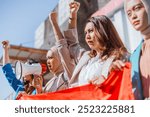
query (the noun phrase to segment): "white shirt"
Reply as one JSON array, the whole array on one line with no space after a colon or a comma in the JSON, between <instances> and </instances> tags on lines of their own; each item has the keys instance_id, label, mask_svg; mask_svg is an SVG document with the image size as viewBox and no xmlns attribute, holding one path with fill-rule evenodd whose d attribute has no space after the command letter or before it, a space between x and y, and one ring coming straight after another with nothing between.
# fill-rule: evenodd
<instances>
[{"instance_id":1,"label":"white shirt","mask_svg":"<svg viewBox=\"0 0 150 117\"><path fill-rule=\"evenodd\" d=\"M78 85L80 86L86 84L90 83L89 82L89 80L94 79L92 78L98 77L100 78L102 74L105 78L107 78L109 70L109 68L114 58L115 57L111 57L104 61L103 62L100 58L100 55L98 55L95 57L90 59L87 64L83 66L79 74Z\"/></svg>"},{"instance_id":2,"label":"white shirt","mask_svg":"<svg viewBox=\"0 0 150 117\"><path fill-rule=\"evenodd\" d=\"M102 68L104 61L103 63L100 59L100 57L98 54L96 57L92 58L88 61L88 64L84 65L81 70L79 76L79 81L78 79L79 87L81 85L88 84L88 81L93 78L96 77L100 77L101 76L101 72Z\"/></svg>"}]
</instances>

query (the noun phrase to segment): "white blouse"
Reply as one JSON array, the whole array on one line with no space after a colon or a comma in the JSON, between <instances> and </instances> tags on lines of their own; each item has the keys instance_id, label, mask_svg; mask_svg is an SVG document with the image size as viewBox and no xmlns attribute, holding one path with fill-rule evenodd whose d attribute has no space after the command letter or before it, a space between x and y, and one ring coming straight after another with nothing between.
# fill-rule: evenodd
<instances>
[{"instance_id":1,"label":"white blouse","mask_svg":"<svg viewBox=\"0 0 150 117\"><path fill-rule=\"evenodd\" d=\"M94 79L92 78L99 77L100 79L101 75L102 75L107 78L108 74L108 71L113 59L114 58L109 59L111 58L106 59L108 60L102 61L101 62L100 55L98 55L95 57L90 59L87 64L83 66L79 74L78 85L80 86L86 84L90 83L89 82L89 80ZM107 67L105 63L107 62L106 61L110 61L108 62L107 63ZM105 65L105 69L104 67Z\"/></svg>"}]
</instances>

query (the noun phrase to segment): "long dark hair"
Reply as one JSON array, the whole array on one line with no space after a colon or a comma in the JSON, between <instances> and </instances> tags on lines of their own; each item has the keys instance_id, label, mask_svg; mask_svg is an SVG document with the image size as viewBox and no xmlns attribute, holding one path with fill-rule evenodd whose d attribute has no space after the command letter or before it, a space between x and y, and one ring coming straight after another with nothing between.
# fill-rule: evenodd
<instances>
[{"instance_id":1,"label":"long dark hair","mask_svg":"<svg viewBox=\"0 0 150 117\"><path fill-rule=\"evenodd\" d=\"M108 58L113 55L115 55L116 59L120 59L123 55L125 53L127 53L127 50L122 42L120 37L113 24L109 18L103 15L100 16L92 17L88 19L86 24L90 22L93 23L94 26L95 36L98 40L100 44L101 46L102 44L101 51L102 49L102 54L101 59L103 60ZM95 50L91 50L90 55L92 57L96 56L96 52Z\"/></svg>"}]
</instances>

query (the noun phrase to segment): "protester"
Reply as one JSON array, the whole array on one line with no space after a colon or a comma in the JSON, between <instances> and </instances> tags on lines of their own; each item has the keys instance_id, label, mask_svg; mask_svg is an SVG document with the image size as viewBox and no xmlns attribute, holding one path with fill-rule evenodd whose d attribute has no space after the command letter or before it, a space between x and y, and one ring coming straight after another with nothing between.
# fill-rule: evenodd
<instances>
[{"instance_id":1,"label":"protester","mask_svg":"<svg viewBox=\"0 0 150 117\"><path fill-rule=\"evenodd\" d=\"M39 67L37 69L33 68L29 70L27 68L26 70L23 74L22 72L22 81L18 79L17 78L14 72L13 71L12 67L10 63L9 52L9 41L2 41L3 51L3 65L2 69L4 74L10 85L14 90L16 93L15 100L16 98L18 94L18 93L26 95L25 94L31 95L32 94L40 93L39 90L39 85L43 85L42 84L40 81L37 85L36 83L38 82L35 80L42 79L41 75L40 75L42 71L42 70L41 66L37 63L36 63L29 61L29 63L25 63L29 65L27 66L29 66L34 64ZM41 81L43 80L39 80Z\"/></svg>"},{"instance_id":2,"label":"protester","mask_svg":"<svg viewBox=\"0 0 150 117\"><path fill-rule=\"evenodd\" d=\"M48 51L47 56L47 65L50 72L54 75L52 79L48 81L48 82L43 89L42 93L43 91L43 93L48 92L54 92L60 90L62 90L68 88L68 82L69 76L73 73L68 74L70 73L67 74L65 70L64 71L63 66L59 56L58 51L56 46L54 46ZM73 71L74 67L75 66L70 67L70 71L74 72Z\"/></svg>"},{"instance_id":3,"label":"protester","mask_svg":"<svg viewBox=\"0 0 150 117\"><path fill-rule=\"evenodd\" d=\"M150 47L150 0L126 0L125 3L125 11L127 15L130 22L134 28L135 30L140 31L143 37L142 41L136 49L131 56L132 70L132 79L133 91L136 99L146 99L150 98L150 69L147 68L150 68Z\"/></svg>"},{"instance_id":4,"label":"protester","mask_svg":"<svg viewBox=\"0 0 150 117\"><path fill-rule=\"evenodd\" d=\"M150 54L149 56L150 50L150 1L148 0L125 0L124 5L125 11L130 22L135 30L140 32L143 38L141 42L132 54L131 53L130 60L132 64L132 68L131 72L132 76L132 88L134 95L135 99L139 100L144 99L149 99L150 97L150 80L149 82L150 70L148 69L150 66ZM122 66L124 66L124 62L118 60L114 62L113 61L113 65L114 69L121 69Z\"/></svg>"},{"instance_id":5,"label":"protester","mask_svg":"<svg viewBox=\"0 0 150 117\"><path fill-rule=\"evenodd\" d=\"M115 28L110 20L105 16L91 17L93 18L88 19L88 20L85 27L85 39L91 51L83 52L85 53L81 54L79 46L76 46L80 43L76 43L73 49L77 52L72 53L67 43L67 40L75 37L77 41L77 39L76 30L74 33L74 30L69 32L70 34L71 32L70 37L68 35L68 39L64 39L63 35L62 35L58 25L57 22L57 17L56 13L52 13L50 16L50 21L51 21L54 32L56 39L57 42L59 42L58 49L60 55L62 61L64 61L65 67L68 67L69 62L67 58L71 58L71 54L77 54L72 56L77 58L75 58L75 60L79 60L77 65L70 80L70 84L72 84L72 86L76 85L78 86L86 84L90 82L98 86L106 79L108 75L110 70L110 66L113 60L122 58L124 53L128 53L120 38ZM76 5L79 3L75 2L74 2L70 4L70 11L75 11L74 13L76 14L78 10L80 5ZM67 52L66 56L63 56L65 52L66 51L59 51L59 50L63 48L65 48ZM70 19L68 20L73 20L77 19L76 15L71 15L75 17L68 18ZM66 32L65 37L67 37L67 33ZM73 27L76 28L76 25Z\"/></svg>"}]
</instances>

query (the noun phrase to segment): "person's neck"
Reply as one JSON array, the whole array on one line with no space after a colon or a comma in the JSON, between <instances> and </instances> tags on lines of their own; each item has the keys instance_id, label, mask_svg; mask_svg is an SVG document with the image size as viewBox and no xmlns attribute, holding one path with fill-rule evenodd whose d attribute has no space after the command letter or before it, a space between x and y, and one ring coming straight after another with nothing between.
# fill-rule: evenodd
<instances>
[{"instance_id":1,"label":"person's neck","mask_svg":"<svg viewBox=\"0 0 150 117\"><path fill-rule=\"evenodd\" d=\"M59 67L54 73L55 76L59 76L58 75L63 72L63 68L64 67L60 66Z\"/></svg>"},{"instance_id":2,"label":"person's neck","mask_svg":"<svg viewBox=\"0 0 150 117\"><path fill-rule=\"evenodd\" d=\"M95 50L97 55L99 55L103 52L102 51L101 49L96 49L98 50Z\"/></svg>"},{"instance_id":3,"label":"person's neck","mask_svg":"<svg viewBox=\"0 0 150 117\"><path fill-rule=\"evenodd\" d=\"M144 40L146 40L150 39L150 24L146 29L141 32L142 36L143 36Z\"/></svg>"}]
</instances>

